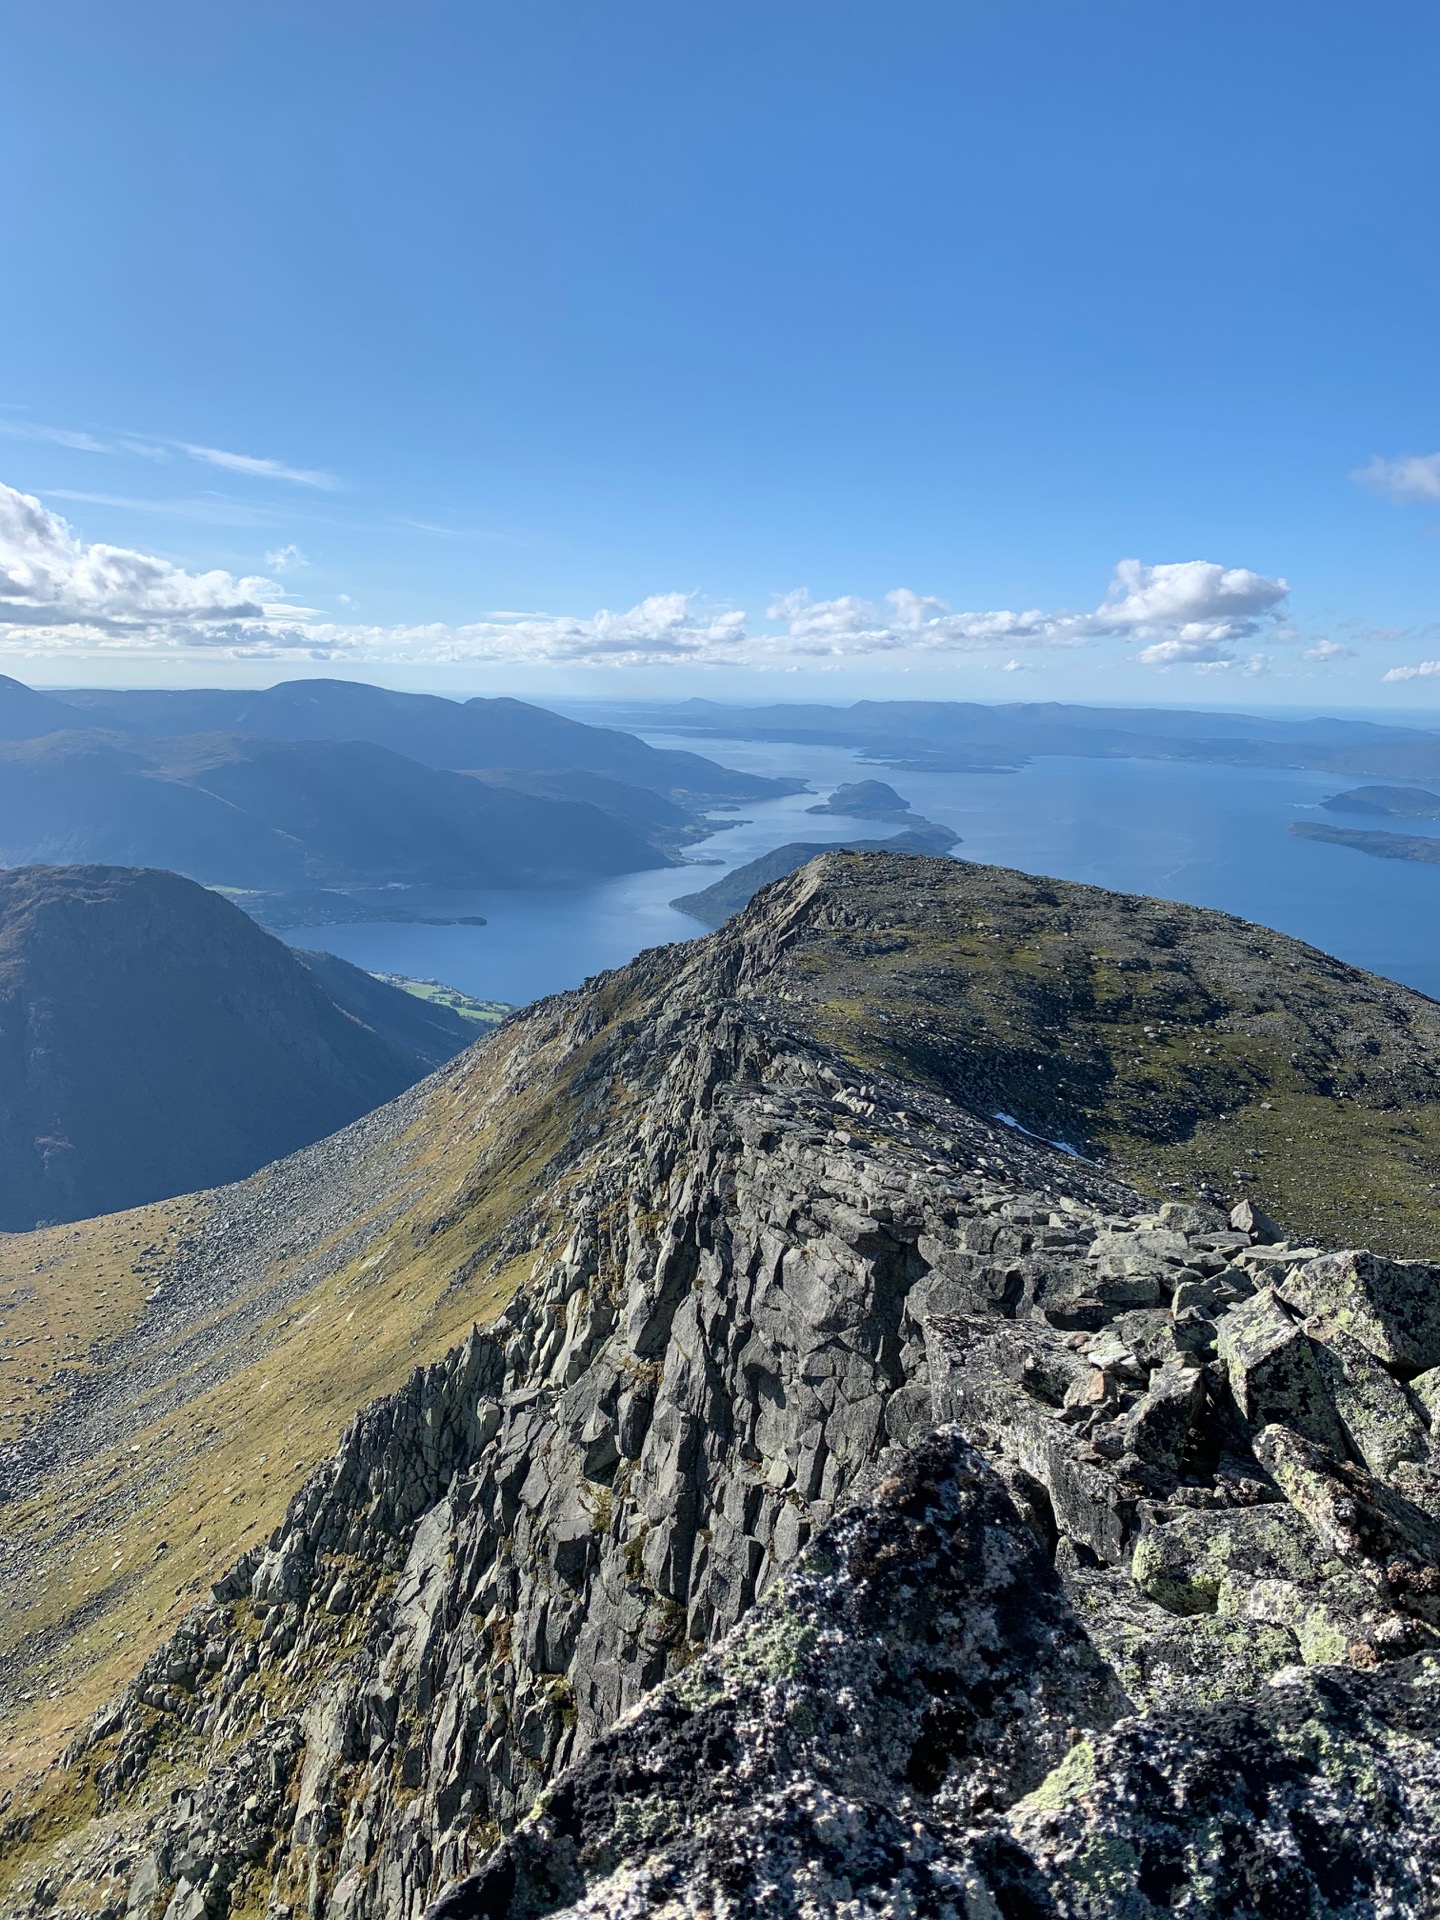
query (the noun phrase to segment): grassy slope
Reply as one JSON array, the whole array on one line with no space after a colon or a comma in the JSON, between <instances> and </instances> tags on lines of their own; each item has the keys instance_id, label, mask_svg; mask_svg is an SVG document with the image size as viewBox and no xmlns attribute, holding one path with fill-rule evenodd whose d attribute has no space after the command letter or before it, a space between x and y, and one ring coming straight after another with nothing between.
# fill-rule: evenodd
<instances>
[{"instance_id":1,"label":"grassy slope","mask_svg":"<svg viewBox=\"0 0 1440 1920\"><path fill-rule=\"evenodd\" d=\"M197 1376L182 1405L147 1421L143 1404L109 1444L50 1473L37 1493L4 1507L0 1556L25 1577L0 1583L0 1692L7 1732L0 1755L0 1795L45 1765L77 1725L118 1687L236 1555L268 1534L308 1472L331 1452L356 1408L401 1384L415 1366L438 1357L501 1310L530 1269L530 1255L515 1253L502 1231L528 1207L537 1205L536 1241L565 1226L563 1176L579 1096L572 1087L609 1025L576 1047L542 1014L535 1028L498 1038L426 1083L402 1142L403 1170L377 1177L379 1220L342 1262L297 1300L278 1283L322 1249L324 1238L305 1235L256 1257L254 1291L276 1290L277 1306L243 1339L216 1319L220 1364ZM0 1241L0 1348L22 1363L0 1367L0 1433L12 1440L44 1419L49 1392L31 1354L80 1354L76 1365L102 1369L106 1347L144 1327L145 1297L164 1273L176 1241L237 1188ZM263 1195L269 1169L243 1185ZM280 1222L280 1239L292 1236L296 1222Z\"/></svg>"},{"instance_id":2,"label":"grassy slope","mask_svg":"<svg viewBox=\"0 0 1440 1920\"><path fill-rule=\"evenodd\" d=\"M407 975L381 973L376 977L417 997L451 1009L483 1029L499 1024L515 1008L509 1003L477 998L437 981L418 979Z\"/></svg>"},{"instance_id":3,"label":"grassy slope","mask_svg":"<svg viewBox=\"0 0 1440 1920\"><path fill-rule=\"evenodd\" d=\"M1217 913L952 861L905 861L877 854L828 856L788 885L810 890L782 963L783 982L822 1035L862 1062L913 1075L986 1112L1005 1111L1047 1138L1078 1144L1148 1190L1246 1194L1303 1236L1432 1258L1440 1247L1440 1005L1285 937Z\"/></svg>"}]
</instances>

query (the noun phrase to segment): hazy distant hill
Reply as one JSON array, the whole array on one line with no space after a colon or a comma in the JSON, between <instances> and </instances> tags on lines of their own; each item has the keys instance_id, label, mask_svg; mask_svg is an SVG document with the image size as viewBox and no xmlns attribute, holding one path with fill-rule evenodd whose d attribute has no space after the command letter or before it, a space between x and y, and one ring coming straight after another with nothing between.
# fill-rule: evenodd
<instances>
[{"instance_id":1,"label":"hazy distant hill","mask_svg":"<svg viewBox=\"0 0 1440 1920\"><path fill-rule=\"evenodd\" d=\"M1336 811L1405 818L1440 819L1440 794L1422 788L1405 786L1401 787L1376 785L1361 787L1329 797L1321 802L1322 807Z\"/></svg>"},{"instance_id":2,"label":"hazy distant hill","mask_svg":"<svg viewBox=\"0 0 1440 1920\"><path fill-rule=\"evenodd\" d=\"M539 797L583 801L623 821L661 848L680 847L715 831L715 823L703 819L665 793L620 781L610 776L579 770L544 771L504 768L475 769L472 776L494 786Z\"/></svg>"},{"instance_id":3,"label":"hazy distant hill","mask_svg":"<svg viewBox=\"0 0 1440 1920\"><path fill-rule=\"evenodd\" d=\"M1105 708L1058 703L1012 703L861 701L848 706L803 704L744 707L693 699L684 703L615 709L627 724L659 725L700 736L851 746L888 765L916 770L1018 765L1032 756L1122 757L1313 769L1405 779L1440 778L1440 733L1333 716L1293 720L1275 716L1186 710Z\"/></svg>"},{"instance_id":4,"label":"hazy distant hill","mask_svg":"<svg viewBox=\"0 0 1440 1920\"><path fill-rule=\"evenodd\" d=\"M29 868L0 874L0 1228L11 1231L117 1209L239 1177L336 1129L398 1093L472 1041L476 1030L458 1014L375 980L329 955L298 956L221 897L171 873L91 866Z\"/></svg>"},{"instance_id":5,"label":"hazy distant hill","mask_svg":"<svg viewBox=\"0 0 1440 1920\"><path fill-rule=\"evenodd\" d=\"M288 740L365 740L432 767L452 769L510 768L543 771L573 769L610 776L649 790L706 799L750 800L798 790L803 783L737 772L691 752L657 750L629 733L585 724L518 700L475 698L462 702L430 695L395 692L355 682L319 679L284 682L265 690L68 691L54 699L84 714L89 724L158 736L224 731ZM0 737L18 737L7 731L7 714L33 733L53 730L58 722L26 704L40 698L14 680L0 680Z\"/></svg>"},{"instance_id":6,"label":"hazy distant hill","mask_svg":"<svg viewBox=\"0 0 1440 1920\"><path fill-rule=\"evenodd\" d=\"M74 710L59 700L38 692L7 676L0 675L0 739L27 739L77 725Z\"/></svg>"},{"instance_id":7,"label":"hazy distant hill","mask_svg":"<svg viewBox=\"0 0 1440 1920\"><path fill-rule=\"evenodd\" d=\"M258 889L403 883L459 886L560 884L671 864L638 831L586 802L527 796L414 762L382 747L355 741L275 741L219 733L158 740L112 732L78 731L0 744L0 865L87 862L167 867L205 882Z\"/></svg>"}]
</instances>

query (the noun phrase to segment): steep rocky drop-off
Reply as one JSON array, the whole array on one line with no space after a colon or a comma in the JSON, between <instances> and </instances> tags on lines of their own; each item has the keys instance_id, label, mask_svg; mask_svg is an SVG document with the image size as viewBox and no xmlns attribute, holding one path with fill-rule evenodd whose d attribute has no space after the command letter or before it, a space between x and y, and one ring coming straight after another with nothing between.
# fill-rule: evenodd
<instances>
[{"instance_id":1,"label":"steep rocky drop-off","mask_svg":"<svg viewBox=\"0 0 1440 1920\"><path fill-rule=\"evenodd\" d=\"M404 1294L416 1371L368 1407L247 1549L52 1764L16 1779L5 1820L6 1912L347 1916L599 1914L976 1916L1227 1911L1289 1916L1435 1912L1440 1505L1432 1425L1440 1409L1440 1268L1286 1241L1255 1208L1148 1200L1110 1173L991 1117L997 1086L1029 1086L1043 1032L1021 1033L1025 972L993 1011L1004 971L967 942L999 928L1014 951L1083 933L1087 968L1131 983L1143 1017L1161 991L1206 996L1211 1033L1294 1055L1302 1024L1358 1096L1382 1087L1417 1130L1427 1126L1434 1007L1239 922L948 863L831 855L769 890L731 928L542 1004L388 1111L289 1164L289 1206L268 1177L194 1203L209 1224L159 1265L160 1319L130 1330L137 1355L187 1346L210 1391L285 1370L296 1318L332 1353L344 1301L363 1344ZM31 1426L11 1465L23 1520L42 1549L68 1472L75 1543L101 1539L77 1509L114 1447L174 1448L178 1514L209 1497L200 1399L172 1365L161 1412L122 1372L108 1405L71 1396ZM13 1699L83 1682L62 1649L155 1576L128 1561L44 1631L10 1639ZM1130 1026L1094 1001L1050 1022L1052 1062L1084 1045L1096 1113L1124 1089L1098 1075L1103 1039ZM203 1334L264 1285L250 1324L261 1359ZM1345 1168L1314 1164L1312 1204L1355 1211ZM1240 1047L1184 1082L1213 1105ZM869 1022L896 1025L889 1068L867 1060ZM1152 1168L1169 1168L1175 1115L1165 1107ZM1133 1162L1146 1152L1143 1105L1124 1136ZM313 1216L336 1177L349 1184L322 1227ZM286 1418L253 1399L276 1439Z\"/></svg>"}]
</instances>

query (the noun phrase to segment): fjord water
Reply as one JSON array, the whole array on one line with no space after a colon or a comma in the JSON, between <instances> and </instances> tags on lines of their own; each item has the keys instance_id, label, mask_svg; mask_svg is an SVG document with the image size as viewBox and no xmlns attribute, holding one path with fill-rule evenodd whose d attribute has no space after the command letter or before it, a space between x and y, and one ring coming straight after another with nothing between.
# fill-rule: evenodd
<instances>
[{"instance_id":1,"label":"fjord water","mask_svg":"<svg viewBox=\"0 0 1440 1920\"><path fill-rule=\"evenodd\" d=\"M1297 819L1435 835L1440 823L1377 819L1322 811L1323 798L1362 781L1311 772L1143 761L1041 758L1012 773L892 773L843 748L700 739L656 732L643 736L656 746L688 747L740 769L805 778L815 792L744 806L718 834L687 849L687 859L718 862L625 876L584 889L406 895L418 912L482 913L485 927L434 927L384 923L294 929L285 938L297 946L328 949L366 968L442 980L476 995L519 1003L576 985L591 973L622 964L644 948L695 937L705 930L667 904L788 840L827 842L888 836L887 826L808 814L805 809L845 780L887 778L923 816L949 825L962 836L956 857L1217 908L1281 930L1351 962L1440 998L1440 867L1383 859L1289 834Z\"/></svg>"}]
</instances>

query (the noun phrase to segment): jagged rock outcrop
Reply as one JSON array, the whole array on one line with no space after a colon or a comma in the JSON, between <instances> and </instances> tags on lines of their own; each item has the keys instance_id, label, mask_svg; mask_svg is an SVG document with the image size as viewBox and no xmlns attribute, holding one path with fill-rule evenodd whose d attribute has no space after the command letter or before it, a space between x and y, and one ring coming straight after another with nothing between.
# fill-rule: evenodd
<instances>
[{"instance_id":1,"label":"jagged rock outcrop","mask_svg":"<svg viewBox=\"0 0 1440 1920\"><path fill-rule=\"evenodd\" d=\"M541 1913L951 1915L1246 1910L1265 1916L1434 1911L1440 1536L1431 1302L1440 1268L1291 1244L1256 1212L1147 1201L1094 1166L823 1046L762 989L803 903L801 880L736 940L709 943L681 976L665 954L528 1015L538 1033L595 1041L578 1128L604 1140L566 1192L564 1230L542 1235L531 1276L497 1320L361 1415L263 1549L244 1557L66 1756L75 1797L94 1811L52 1843L26 1829L6 1911L189 1920L252 1912L340 1920Z\"/></svg>"},{"instance_id":2,"label":"jagged rock outcrop","mask_svg":"<svg viewBox=\"0 0 1440 1920\"><path fill-rule=\"evenodd\" d=\"M820 1534L799 1570L713 1653L665 1687L561 1776L539 1807L473 1876L437 1901L431 1920L637 1915L900 1915L915 1920L997 1920L997 1916L1319 1915L1433 1912L1440 1846L1434 1809L1440 1769L1435 1738L1440 1661L1420 1656L1371 1673L1343 1667L1287 1668L1246 1697L1137 1717L1075 1623L1063 1585L980 1456L949 1427L907 1453L871 1498Z\"/></svg>"}]
</instances>

